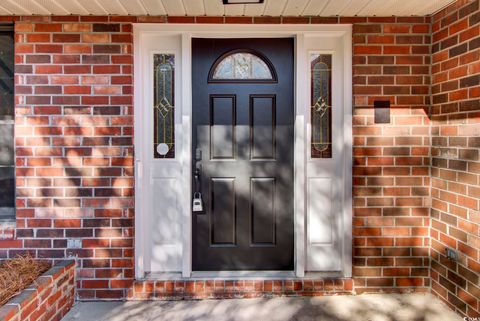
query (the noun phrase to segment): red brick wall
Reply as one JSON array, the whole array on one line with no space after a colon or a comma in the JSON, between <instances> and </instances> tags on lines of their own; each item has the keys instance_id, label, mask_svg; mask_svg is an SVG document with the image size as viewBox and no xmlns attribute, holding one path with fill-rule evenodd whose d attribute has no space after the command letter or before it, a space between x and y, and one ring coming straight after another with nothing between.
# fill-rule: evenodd
<instances>
[{"instance_id":1,"label":"red brick wall","mask_svg":"<svg viewBox=\"0 0 480 321\"><path fill-rule=\"evenodd\" d=\"M11 256L28 249L38 256L51 258L78 255L78 293L82 299L95 298L100 299L125 297L133 277L133 248L132 95L132 45L131 22L167 22L167 17L69 17L20 17L16 27L17 170L18 184L17 241L12 241L18 249L0 250L0 255ZM430 91L430 17L391 18L336 18L278 18L168 17L168 22L268 23L354 23L354 69L354 290L358 293L364 292L421 290L426 292L429 287L429 249L430 127L428 115ZM375 99L390 100L392 105L391 124L373 125L373 103ZM66 238L79 237L83 239L83 250L66 250Z\"/></svg>"},{"instance_id":2,"label":"red brick wall","mask_svg":"<svg viewBox=\"0 0 480 321\"><path fill-rule=\"evenodd\" d=\"M14 297L4 305L0 307L0 320L7 321L60 320L70 309L73 305L75 300L75 260L67 260L59 263L39 277L31 286L24 290Z\"/></svg>"},{"instance_id":3,"label":"red brick wall","mask_svg":"<svg viewBox=\"0 0 480 321\"><path fill-rule=\"evenodd\" d=\"M120 298L124 296L124 288L134 275L133 266L133 174L132 43L132 25L120 18L96 17L45 17L37 21L17 22L15 27L16 51L16 121L17 225L16 236L22 243L19 249L10 249L9 256L28 250L38 257L55 258L78 256L78 293L81 298ZM82 238L82 249L67 249L67 238Z\"/></svg>"},{"instance_id":4,"label":"red brick wall","mask_svg":"<svg viewBox=\"0 0 480 321\"><path fill-rule=\"evenodd\" d=\"M429 120L428 116L430 75L430 31L429 18L390 18L370 18L368 24L355 24L353 39L353 68L354 116L353 120L354 150L353 188L354 202L354 268L356 292L400 291L413 287L429 289L428 257L429 237ZM374 124L374 100L385 100L391 103L391 122L387 124Z\"/></svg>"},{"instance_id":5,"label":"red brick wall","mask_svg":"<svg viewBox=\"0 0 480 321\"><path fill-rule=\"evenodd\" d=\"M480 157L480 19L479 0L471 2L460 1L435 15L433 19L432 96L433 100L432 113L432 225L431 231L432 243L432 291L460 313L471 316L480 317ZM444 254L447 246L457 250L459 254L458 262L449 261Z\"/></svg>"}]
</instances>

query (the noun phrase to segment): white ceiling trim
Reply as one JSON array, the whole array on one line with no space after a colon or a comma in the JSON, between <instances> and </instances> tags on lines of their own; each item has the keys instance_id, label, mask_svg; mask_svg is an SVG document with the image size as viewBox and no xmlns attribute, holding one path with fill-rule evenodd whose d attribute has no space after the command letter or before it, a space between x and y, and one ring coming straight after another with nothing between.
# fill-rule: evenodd
<instances>
[{"instance_id":1,"label":"white ceiling trim","mask_svg":"<svg viewBox=\"0 0 480 321\"><path fill-rule=\"evenodd\" d=\"M266 0L261 4L241 4L223 5L222 0L0 0L0 15L66 15L70 14L79 15L142 15L199 16L345 16L421 16L432 14L440 10L455 0Z\"/></svg>"}]
</instances>

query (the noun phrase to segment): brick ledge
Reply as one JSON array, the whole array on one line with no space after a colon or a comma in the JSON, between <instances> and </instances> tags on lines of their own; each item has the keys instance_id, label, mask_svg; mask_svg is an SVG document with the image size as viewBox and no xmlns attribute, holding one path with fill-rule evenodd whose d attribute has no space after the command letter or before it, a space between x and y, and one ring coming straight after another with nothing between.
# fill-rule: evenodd
<instances>
[{"instance_id":1,"label":"brick ledge","mask_svg":"<svg viewBox=\"0 0 480 321\"><path fill-rule=\"evenodd\" d=\"M0 320L4 321L13 320L18 320L27 321L40 319L45 320L59 320L68 312L74 303L75 295L75 267L76 265L74 260L62 260L39 277L27 288L11 299L4 305L0 307Z\"/></svg>"}]
</instances>

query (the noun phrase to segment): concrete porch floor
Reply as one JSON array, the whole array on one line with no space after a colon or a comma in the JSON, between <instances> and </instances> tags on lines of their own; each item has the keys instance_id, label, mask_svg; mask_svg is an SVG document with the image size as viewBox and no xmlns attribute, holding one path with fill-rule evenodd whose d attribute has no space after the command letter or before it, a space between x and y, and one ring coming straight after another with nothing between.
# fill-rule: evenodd
<instances>
[{"instance_id":1,"label":"concrete porch floor","mask_svg":"<svg viewBox=\"0 0 480 321\"><path fill-rule=\"evenodd\" d=\"M442 321L458 321L463 319L451 310L442 302L430 294L377 294L373 295L345 296L303 297L283 297L267 299L239 299L188 301L157 301L105 302L78 302L62 321L92 320L99 321L109 320L116 321L164 320L175 321L179 320L252 321L282 321L290 320L305 321L309 320L342 321Z\"/></svg>"}]
</instances>

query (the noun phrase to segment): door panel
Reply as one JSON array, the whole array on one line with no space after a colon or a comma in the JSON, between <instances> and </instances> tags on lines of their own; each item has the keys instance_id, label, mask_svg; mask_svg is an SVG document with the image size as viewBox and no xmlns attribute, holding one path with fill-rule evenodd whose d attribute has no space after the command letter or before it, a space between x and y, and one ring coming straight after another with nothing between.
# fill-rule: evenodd
<instances>
[{"instance_id":1,"label":"door panel","mask_svg":"<svg viewBox=\"0 0 480 321\"><path fill-rule=\"evenodd\" d=\"M235 146L235 136L236 114L235 95L210 95L210 102L211 106L210 111L210 135L211 133L210 142L211 159L221 159L234 158Z\"/></svg>"},{"instance_id":2,"label":"door panel","mask_svg":"<svg viewBox=\"0 0 480 321\"><path fill-rule=\"evenodd\" d=\"M344 257L344 240L348 237L343 228L349 223L343 220L342 214L348 206L345 197L345 176L344 165L346 160L345 151L346 146L345 139L346 133L344 107L347 102L343 100L344 82L344 60L342 43L338 38L326 37L309 37L305 42L305 47L309 52L306 56L310 70L307 88L311 96L311 111L308 131L309 135L309 156L307 160L307 200L306 271L340 271L342 267L342 261ZM331 145L322 151L322 145ZM325 117L317 118L322 113Z\"/></svg>"},{"instance_id":3,"label":"door panel","mask_svg":"<svg viewBox=\"0 0 480 321\"><path fill-rule=\"evenodd\" d=\"M325 244L330 245L333 241L332 235L333 231L332 227L334 218L333 218L331 209L332 191L332 182L331 178L310 178L308 181L308 188L307 188L309 195L315 195L315 197L310 197L308 203L308 213L310 214L308 217L309 240L312 244L320 246ZM317 213L322 213L322 215L318 215Z\"/></svg>"},{"instance_id":4,"label":"door panel","mask_svg":"<svg viewBox=\"0 0 480 321\"><path fill-rule=\"evenodd\" d=\"M192 180L192 186L203 194L204 212L193 212L192 230L193 270L293 270L293 234L293 154L294 148L293 39L288 38L272 39L192 39L192 61L193 135L192 146L193 172L198 174L198 180ZM227 57L229 52L242 53L242 49L249 52L234 63L240 69L230 72L227 60L222 64L223 72L228 75L239 75L244 78L239 82L228 80L208 81L211 67L217 65L219 57ZM249 76L248 61L256 54L262 59L268 59L264 64L255 59L256 66L274 68L274 78L256 81Z\"/></svg>"},{"instance_id":5,"label":"door panel","mask_svg":"<svg viewBox=\"0 0 480 321\"><path fill-rule=\"evenodd\" d=\"M212 201L211 210L210 230L211 238L211 245L235 245L236 218L235 180L232 178L212 178L211 181L211 203Z\"/></svg>"},{"instance_id":6,"label":"door panel","mask_svg":"<svg viewBox=\"0 0 480 321\"><path fill-rule=\"evenodd\" d=\"M275 210L275 178L251 178L251 224L250 228L252 237L251 242L252 245L261 246L274 246L275 244L276 227Z\"/></svg>"},{"instance_id":7,"label":"door panel","mask_svg":"<svg viewBox=\"0 0 480 321\"><path fill-rule=\"evenodd\" d=\"M250 115L251 119L250 123L251 131L251 159L275 159L275 120L276 116L275 95L268 96L266 95L250 95Z\"/></svg>"}]
</instances>

